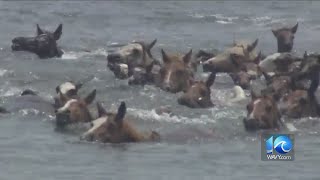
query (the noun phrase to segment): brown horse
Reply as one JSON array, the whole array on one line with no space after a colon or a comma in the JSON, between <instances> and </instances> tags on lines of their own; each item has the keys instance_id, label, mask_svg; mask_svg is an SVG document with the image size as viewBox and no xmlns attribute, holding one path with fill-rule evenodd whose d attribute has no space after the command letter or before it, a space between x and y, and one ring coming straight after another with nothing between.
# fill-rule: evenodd
<instances>
[{"instance_id":1,"label":"brown horse","mask_svg":"<svg viewBox=\"0 0 320 180\"><path fill-rule=\"evenodd\" d=\"M296 87L295 83L296 84L293 80L291 76L287 75L277 75L271 76L267 73L263 72L263 74L265 78L267 86L268 87L264 90L270 93L272 93L273 96L277 98L275 99L278 100L286 94L291 92Z\"/></svg>"},{"instance_id":2,"label":"brown horse","mask_svg":"<svg viewBox=\"0 0 320 180\"><path fill-rule=\"evenodd\" d=\"M156 38L155 40L150 43L150 44L143 42L133 42L120 48L120 49L113 53L110 53L107 57L108 63L107 67L113 72L116 77L116 78L123 79L127 79L133 74L134 68L139 67L146 69L151 65L154 60L154 59L151 53L151 49L153 48L157 41Z\"/></svg>"},{"instance_id":3,"label":"brown horse","mask_svg":"<svg viewBox=\"0 0 320 180\"><path fill-rule=\"evenodd\" d=\"M296 25L290 28L286 27L274 30L274 28L272 31L275 37L277 38L278 50L279 53L287 52L291 52L291 51L293 47L295 34L298 28L298 22Z\"/></svg>"},{"instance_id":4,"label":"brown horse","mask_svg":"<svg viewBox=\"0 0 320 180\"><path fill-rule=\"evenodd\" d=\"M255 80L256 79L262 75L262 73L258 65L261 59L261 52L260 52L253 62L244 62L243 67L243 69L238 72L233 73L229 73L229 75L232 79L235 85L237 85L244 89L249 89L251 80Z\"/></svg>"},{"instance_id":5,"label":"brown horse","mask_svg":"<svg viewBox=\"0 0 320 180\"><path fill-rule=\"evenodd\" d=\"M82 87L83 84L82 83L66 82L56 87L56 90L57 96L55 97L54 98L55 103L54 104L55 108L57 109L63 106L68 100L73 99L77 99L79 98L78 94L78 90Z\"/></svg>"},{"instance_id":6,"label":"brown horse","mask_svg":"<svg viewBox=\"0 0 320 180\"><path fill-rule=\"evenodd\" d=\"M190 64L191 60L192 52L192 50L191 50L183 56L181 55L167 55L164 50L161 50L162 54L163 61L163 65L160 70L160 80L159 85L163 90L175 93L182 91L186 91L191 85L192 80L193 82L194 77L194 73Z\"/></svg>"},{"instance_id":7,"label":"brown horse","mask_svg":"<svg viewBox=\"0 0 320 180\"><path fill-rule=\"evenodd\" d=\"M280 112L279 112L275 99L270 95L264 95L257 97L252 91L251 96L252 96L252 100L247 106L247 117L243 119L244 125L246 130L249 131L253 131L263 129L279 129L279 122L282 123L280 118L281 118Z\"/></svg>"},{"instance_id":8,"label":"brown horse","mask_svg":"<svg viewBox=\"0 0 320 180\"><path fill-rule=\"evenodd\" d=\"M96 90L93 90L90 94L83 99L77 98L79 99L70 99L61 107L56 110L56 124L58 128L63 128L65 125L75 123L88 122L92 121L92 117L89 111L88 106L89 105L94 101L96 94Z\"/></svg>"},{"instance_id":9,"label":"brown horse","mask_svg":"<svg viewBox=\"0 0 320 180\"><path fill-rule=\"evenodd\" d=\"M122 102L118 109L117 113L107 113L102 107L99 103L97 105L100 117L92 122L92 128L82 135L81 138L82 139L90 141L98 141L104 143L124 143L133 142L152 141L156 141L160 140L160 136L157 132L153 131L149 133L142 133L137 130L130 122L126 117L126 103Z\"/></svg>"},{"instance_id":10,"label":"brown horse","mask_svg":"<svg viewBox=\"0 0 320 180\"><path fill-rule=\"evenodd\" d=\"M178 103L182 105L184 105L191 108L205 108L212 107L213 105L213 103L211 101L211 92L210 88L214 82L215 80L216 74L212 72L206 81L207 82L202 81L198 81L194 82L192 86L190 87L189 88L186 93L185 93L180 97L178 99Z\"/></svg>"},{"instance_id":11,"label":"brown horse","mask_svg":"<svg viewBox=\"0 0 320 180\"><path fill-rule=\"evenodd\" d=\"M320 107L315 94L319 84L319 80L320 60L317 58L314 59L312 58L306 62L302 62L301 72L293 75L293 81L297 81L303 79L311 80L310 88L306 89L297 89L287 94L281 99L281 103L280 110L289 117L296 118L311 116L315 117L320 116Z\"/></svg>"},{"instance_id":12,"label":"brown horse","mask_svg":"<svg viewBox=\"0 0 320 180\"><path fill-rule=\"evenodd\" d=\"M281 99L280 104L280 110L282 114L287 115L287 116L293 118L310 117L316 117L320 116L319 109L320 111L319 105L314 95L313 94L309 94L308 91L304 90L296 90L286 95Z\"/></svg>"},{"instance_id":13,"label":"brown horse","mask_svg":"<svg viewBox=\"0 0 320 180\"><path fill-rule=\"evenodd\" d=\"M218 73L221 72L230 73L234 73L239 71L245 68L243 64L245 63L243 62L251 62L255 60L257 56L257 55L254 51L254 50L258 43L258 39L257 39L252 43L250 44L242 42L240 43L234 43L234 46L225 50L225 51L219 54L203 63L203 70L206 72L214 72Z\"/></svg>"}]
</instances>

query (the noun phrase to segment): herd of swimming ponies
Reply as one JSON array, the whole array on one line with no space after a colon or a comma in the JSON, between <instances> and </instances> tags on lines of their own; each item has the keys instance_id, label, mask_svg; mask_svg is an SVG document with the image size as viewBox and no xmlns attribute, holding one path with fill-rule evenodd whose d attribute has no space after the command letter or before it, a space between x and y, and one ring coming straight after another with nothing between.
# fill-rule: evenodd
<instances>
[{"instance_id":1,"label":"herd of swimming ponies","mask_svg":"<svg viewBox=\"0 0 320 180\"><path fill-rule=\"evenodd\" d=\"M243 120L245 131L270 130L280 130L286 128L281 117L286 116L291 118L314 117L320 116L319 105L315 96L319 81L320 55L305 52L303 56L299 56L292 52L294 37L298 27L298 23L292 27L285 27L271 30L277 40L278 52L267 56L257 53L255 49L258 43L258 39L250 43L235 41L232 46L221 52L208 52L200 49L196 55L192 55L192 50L183 55L179 54L168 54L162 49L162 62L154 58L151 51L156 44L156 39L150 43L139 41L130 42L107 56L107 66L118 79L127 79L129 85L154 85L165 91L173 93L183 92L182 96L178 97L177 102L189 108L208 108L214 106L211 100L211 91L210 87L214 84L217 73L227 73L232 79L235 85L236 96L235 101L246 98L243 88L251 91L251 99L247 106L247 115ZM152 131L147 133L138 131L126 116L126 103L122 101L116 112L107 112L98 101L96 105L98 115L97 119L93 117L87 107L94 101L97 90L93 90L86 98L80 98L77 93L83 84L70 81L57 86L54 101L54 106L56 117L56 127L63 128L71 124L84 123L90 123L90 129L80 136L82 140L106 143L138 142L145 141L161 141L161 136L158 132ZM12 51L28 51L36 54L41 58L62 57L63 51L56 45L62 34L62 24L53 32L43 30L37 24L37 35L33 37L17 37L12 40ZM211 73L205 81L197 80L194 76L200 64L205 72ZM261 78L265 80L266 87L257 92L252 88L252 80ZM25 96L37 96L32 90L26 90L20 95ZM6 112L6 108L2 108L2 113Z\"/></svg>"}]
</instances>

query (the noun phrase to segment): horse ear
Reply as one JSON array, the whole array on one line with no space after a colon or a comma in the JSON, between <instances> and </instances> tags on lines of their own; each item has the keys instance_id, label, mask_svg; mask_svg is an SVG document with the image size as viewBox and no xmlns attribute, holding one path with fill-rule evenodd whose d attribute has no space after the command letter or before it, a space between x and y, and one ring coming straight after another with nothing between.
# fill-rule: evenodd
<instances>
[{"instance_id":1,"label":"horse ear","mask_svg":"<svg viewBox=\"0 0 320 180\"><path fill-rule=\"evenodd\" d=\"M233 64L238 67L241 65L237 62L238 55L236 54L230 54L231 58L230 59L232 64Z\"/></svg>"},{"instance_id":2,"label":"horse ear","mask_svg":"<svg viewBox=\"0 0 320 180\"><path fill-rule=\"evenodd\" d=\"M44 33L44 31L40 28L39 24L35 25L37 26L37 35L45 34Z\"/></svg>"},{"instance_id":3,"label":"horse ear","mask_svg":"<svg viewBox=\"0 0 320 180\"><path fill-rule=\"evenodd\" d=\"M183 57L183 60L185 64L189 64L191 60L192 56L192 49L190 49L188 53Z\"/></svg>"},{"instance_id":4,"label":"horse ear","mask_svg":"<svg viewBox=\"0 0 320 180\"><path fill-rule=\"evenodd\" d=\"M62 34L62 24L60 24L55 31L53 35L54 35L55 40L59 40Z\"/></svg>"},{"instance_id":5,"label":"horse ear","mask_svg":"<svg viewBox=\"0 0 320 180\"><path fill-rule=\"evenodd\" d=\"M257 92L255 92L252 90L250 91L252 100L254 100L258 98L258 95L255 93Z\"/></svg>"},{"instance_id":6,"label":"horse ear","mask_svg":"<svg viewBox=\"0 0 320 180\"><path fill-rule=\"evenodd\" d=\"M126 114L126 110L127 110L125 102L121 102L120 106L119 107L116 115L115 120L118 124L122 125L123 121L124 118Z\"/></svg>"},{"instance_id":7,"label":"horse ear","mask_svg":"<svg viewBox=\"0 0 320 180\"><path fill-rule=\"evenodd\" d=\"M96 89L94 89L84 100L84 101L87 105L91 104L94 100L96 96Z\"/></svg>"},{"instance_id":8,"label":"horse ear","mask_svg":"<svg viewBox=\"0 0 320 180\"><path fill-rule=\"evenodd\" d=\"M161 49L162 57L164 63L169 63L170 61L170 59L167 55L163 49Z\"/></svg>"},{"instance_id":9,"label":"horse ear","mask_svg":"<svg viewBox=\"0 0 320 180\"><path fill-rule=\"evenodd\" d=\"M60 86L58 86L55 88L57 95L60 91Z\"/></svg>"},{"instance_id":10,"label":"horse ear","mask_svg":"<svg viewBox=\"0 0 320 180\"><path fill-rule=\"evenodd\" d=\"M107 115L107 111L103 108L100 102L97 102L96 105L97 105L98 115L99 118Z\"/></svg>"},{"instance_id":11,"label":"horse ear","mask_svg":"<svg viewBox=\"0 0 320 180\"><path fill-rule=\"evenodd\" d=\"M79 90L83 85L84 84L79 82L75 84L76 90Z\"/></svg>"},{"instance_id":12,"label":"horse ear","mask_svg":"<svg viewBox=\"0 0 320 180\"><path fill-rule=\"evenodd\" d=\"M319 83L319 74L318 72L316 73L311 73L313 74L312 77L310 86L308 90L308 92L310 95L314 95L317 89L318 89Z\"/></svg>"},{"instance_id":13,"label":"horse ear","mask_svg":"<svg viewBox=\"0 0 320 180\"><path fill-rule=\"evenodd\" d=\"M272 80L272 77L266 72L262 70L261 70L263 75L265 79L267 84L271 84Z\"/></svg>"},{"instance_id":14,"label":"horse ear","mask_svg":"<svg viewBox=\"0 0 320 180\"><path fill-rule=\"evenodd\" d=\"M148 50L151 50L156 43L157 41L157 39L154 39L147 47Z\"/></svg>"},{"instance_id":15,"label":"horse ear","mask_svg":"<svg viewBox=\"0 0 320 180\"><path fill-rule=\"evenodd\" d=\"M214 82L216 77L216 73L214 72L212 73L211 73L206 82L206 85L209 89L213 84Z\"/></svg>"},{"instance_id":16,"label":"horse ear","mask_svg":"<svg viewBox=\"0 0 320 180\"><path fill-rule=\"evenodd\" d=\"M278 35L278 31L273 29L271 30L274 36L277 37Z\"/></svg>"},{"instance_id":17,"label":"horse ear","mask_svg":"<svg viewBox=\"0 0 320 180\"><path fill-rule=\"evenodd\" d=\"M151 64L146 67L146 73L149 74L152 70L154 66L155 64L156 66L156 62L154 61L152 61Z\"/></svg>"},{"instance_id":18,"label":"horse ear","mask_svg":"<svg viewBox=\"0 0 320 180\"><path fill-rule=\"evenodd\" d=\"M298 28L298 22L296 25L291 28L291 32L294 34L295 34Z\"/></svg>"},{"instance_id":19,"label":"horse ear","mask_svg":"<svg viewBox=\"0 0 320 180\"><path fill-rule=\"evenodd\" d=\"M304 58L307 58L308 55L306 50L304 53Z\"/></svg>"},{"instance_id":20,"label":"horse ear","mask_svg":"<svg viewBox=\"0 0 320 180\"><path fill-rule=\"evenodd\" d=\"M261 50L255 59L254 58L254 63L257 64L259 64L262 56Z\"/></svg>"},{"instance_id":21,"label":"horse ear","mask_svg":"<svg viewBox=\"0 0 320 180\"><path fill-rule=\"evenodd\" d=\"M249 51L247 52L250 52L255 49L256 45L257 47L258 41L260 39L257 38L252 44L248 46L247 50Z\"/></svg>"}]
</instances>

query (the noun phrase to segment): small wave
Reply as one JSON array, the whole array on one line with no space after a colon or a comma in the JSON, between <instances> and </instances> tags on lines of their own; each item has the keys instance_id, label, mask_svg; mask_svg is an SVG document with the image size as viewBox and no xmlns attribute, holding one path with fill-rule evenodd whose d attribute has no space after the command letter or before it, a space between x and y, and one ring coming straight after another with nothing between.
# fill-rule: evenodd
<instances>
[{"instance_id":1,"label":"small wave","mask_svg":"<svg viewBox=\"0 0 320 180\"><path fill-rule=\"evenodd\" d=\"M0 69L0 76L3 76L9 71L5 69Z\"/></svg>"},{"instance_id":2,"label":"small wave","mask_svg":"<svg viewBox=\"0 0 320 180\"><path fill-rule=\"evenodd\" d=\"M214 19L217 23L224 24L231 24L235 22L233 21L239 19L239 17L233 16L227 16L220 14L202 14L196 13L190 16L192 17L201 19L206 18L210 18Z\"/></svg>"},{"instance_id":3,"label":"small wave","mask_svg":"<svg viewBox=\"0 0 320 180\"><path fill-rule=\"evenodd\" d=\"M92 80L92 81L97 82L103 81L103 80L95 76Z\"/></svg>"},{"instance_id":4,"label":"small wave","mask_svg":"<svg viewBox=\"0 0 320 180\"><path fill-rule=\"evenodd\" d=\"M40 111L35 109L22 109L18 111L20 112L18 113L20 113L24 116L31 115L29 114L35 115L39 115Z\"/></svg>"},{"instance_id":5,"label":"small wave","mask_svg":"<svg viewBox=\"0 0 320 180\"><path fill-rule=\"evenodd\" d=\"M215 22L218 22L216 23L223 24L232 24L233 22L226 21L220 20Z\"/></svg>"},{"instance_id":6,"label":"small wave","mask_svg":"<svg viewBox=\"0 0 320 180\"><path fill-rule=\"evenodd\" d=\"M106 50L102 48L92 51L88 52L84 51L75 52L75 51L64 52L64 54L62 55L61 59L66 60L73 60L86 56L107 56L108 54Z\"/></svg>"},{"instance_id":7,"label":"small wave","mask_svg":"<svg viewBox=\"0 0 320 180\"><path fill-rule=\"evenodd\" d=\"M16 95L21 93L22 90L16 87L11 87L7 90L5 90L1 89L0 91L2 96L3 96L7 97Z\"/></svg>"},{"instance_id":8,"label":"small wave","mask_svg":"<svg viewBox=\"0 0 320 180\"><path fill-rule=\"evenodd\" d=\"M155 109L149 110L145 110L130 108L128 108L128 111L133 115L143 119L150 119L155 121L164 122L178 123L191 124L205 124L209 121L213 123L215 123L215 121L214 121L207 116L206 115L202 115L198 118L190 118L182 116L174 115L173 116L169 114L165 113L160 115L156 113Z\"/></svg>"},{"instance_id":9,"label":"small wave","mask_svg":"<svg viewBox=\"0 0 320 180\"><path fill-rule=\"evenodd\" d=\"M2 69L0 69L0 77L9 76L15 75L14 74L14 72L10 70Z\"/></svg>"}]
</instances>

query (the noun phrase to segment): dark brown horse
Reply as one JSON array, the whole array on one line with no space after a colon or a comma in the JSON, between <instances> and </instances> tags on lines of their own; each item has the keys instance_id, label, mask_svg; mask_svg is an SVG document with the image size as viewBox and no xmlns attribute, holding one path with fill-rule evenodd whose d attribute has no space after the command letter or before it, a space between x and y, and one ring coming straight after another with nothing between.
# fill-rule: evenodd
<instances>
[{"instance_id":1,"label":"dark brown horse","mask_svg":"<svg viewBox=\"0 0 320 180\"><path fill-rule=\"evenodd\" d=\"M182 105L184 105L191 108L205 108L212 107L213 105L213 103L211 101L211 92L210 88L214 82L215 80L216 75L215 73L211 73L211 74L205 82L203 81L198 81L194 82L192 86L190 87L189 88L186 93L185 93L180 97L178 99L178 103Z\"/></svg>"},{"instance_id":2,"label":"dark brown horse","mask_svg":"<svg viewBox=\"0 0 320 180\"><path fill-rule=\"evenodd\" d=\"M293 75L292 76L293 81L296 82L303 79L307 80L311 80L311 83L308 89L304 89L300 87L298 87L294 90L284 96L281 100L281 108L282 113L290 117L295 118L306 117L311 116L316 117L320 116L320 107L315 94L319 84L320 56L316 55L308 56L304 56L307 58L302 63L301 67L301 71Z\"/></svg>"},{"instance_id":3,"label":"dark brown horse","mask_svg":"<svg viewBox=\"0 0 320 180\"><path fill-rule=\"evenodd\" d=\"M278 50L279 53L287 52L291 52L291 51L293 47L295 34L297 32L298 26L298 22L296 25L290 28L286 27L274 30L274 28L272 31L275 37L277 38Z\"/></svg>"},{"instance_id":4,"label":"dark brown horse","mask_svg":"<svg viewBox=\"0 0 320 180\"><path fill-rule=\"evenodd\" d=\"M178 54L172 55L167 55L163 49L162 51L163 65L160 70L160 80L159 85L162 89L170 92L175 93L182 91L186 91L191 85L192 82L194 78L194 72L190 64L192 55L192 50L191 50L183 56Z\"/></svg>"},{"instance_id":5,"label":"dark brown horse","mask_svg":"<svg viewBox=\"0 0 320 180\"><path fill-rule=\"evenodd\" d=\"M273 96L269 95L256 96L254 93L251 93L252 98L251 102L247 105L247 117L243 119L244 125L246 130L249 131L253 131L263 129L278 129L280 128L281 120L281 115L277 106L276 101Z\"/></svg>"},{"instance_id":6,"label":"dark brown horse","mask_svg":"<svg viewBox=\"0 0 320 180\"><path fill-rule=\"evenodd\" d=\"M11 47L13 51L26 51L31 52L37 54L40 58L44 58L61 57L63 53L61 49L57 47L57 42L60 38L62 34L62 24L60 24L54 32L51 32L43 30L37 24L37 35L34 37L17 37L12 40L12 45Z\"/></svg>"},{"instance_id":7,"label":"dark brown horse","mask_svg":"<svg viewBox=\"0 0 320 180\"><path fill-rule=\"evenodd\" d=\"M88 104L89 105L94 101L96 94L96 90L93 90L88 96L83 99L77 98L79 99L70 99L61 107L56 110L56 124L58 128L62 128L66 125L74 123L78 123L89 122L93 120L88 108Z\"/></svg>"}]
</instances>

